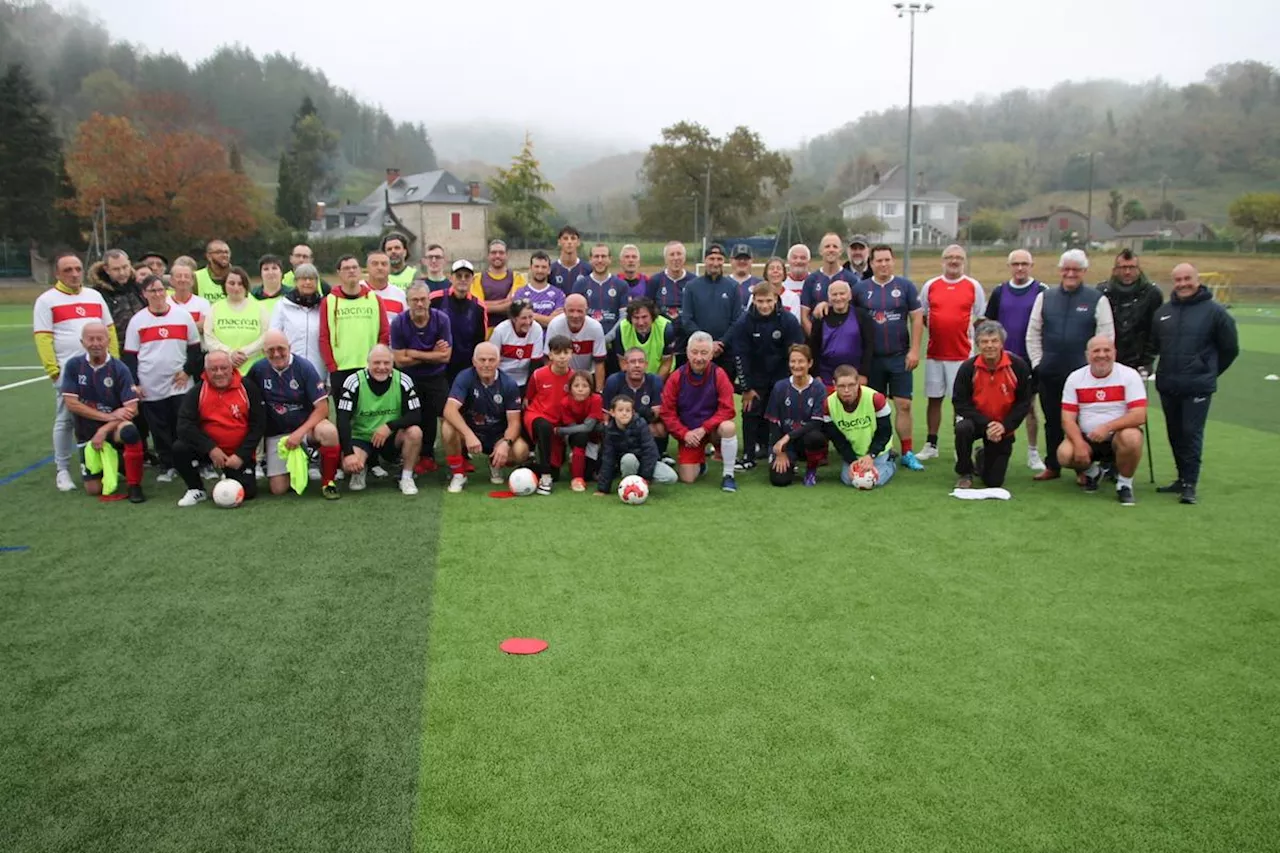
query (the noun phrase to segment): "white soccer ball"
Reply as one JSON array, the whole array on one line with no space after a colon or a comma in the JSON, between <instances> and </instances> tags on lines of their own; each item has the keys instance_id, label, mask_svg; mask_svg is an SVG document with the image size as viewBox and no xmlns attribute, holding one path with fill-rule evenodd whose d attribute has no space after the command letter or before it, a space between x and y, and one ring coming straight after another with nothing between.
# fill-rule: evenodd
<instances>
[{"instance_id":1,"label":"white soccer ball","mask_svg":"<svg viewBox=\"0 0 1280 853\"><path fill-rule=\"evenodd\" d=\"M538 477L532 470L526 467L522 467L514 470L509 477L508 482L510 491L519 497L531 496L535 493L538 483Z\"/></svg>"},{"instance_id":2,"label":"white soccer ball","mask_svg":"<svg viewBox=\"0 0 1280 853\"><path fill-rule=\"evenodd\" d=\"M619 482L618 495L622 502L629 505L641 505L647 500L649 493L649 485L643 478L637 475L631 475L625 477Z\"/></svg>"},{"instance_id":3,"label":"white soccer ball","mask_svg":"<svg viewBox=\"0 0 1280 853\"><path fill-rule=\"evenodd\" d=\"M215 504L223 508L235 508L240 506L244 499L244 488L240 482L231 478L224 478L213 487L212 497Z\"/></svg>"},{"instance_id":4,"label":"white soccer ball","mask_svg":"<svg viewBox=\"0 0 1280 853\"><path fill-rule=\"evenodd\" d=\"M856 488L863 490L871 490L878 484L879 476L878 470L874 466L870 466L860 470L852 468L850 472L852 485Z\"/></svg>"}]
</instances>

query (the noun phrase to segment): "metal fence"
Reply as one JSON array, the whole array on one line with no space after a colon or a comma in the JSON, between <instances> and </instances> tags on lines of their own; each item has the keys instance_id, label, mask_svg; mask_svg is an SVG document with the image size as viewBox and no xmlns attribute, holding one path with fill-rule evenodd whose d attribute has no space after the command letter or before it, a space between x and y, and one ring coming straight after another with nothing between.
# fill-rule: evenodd
<instances>
[{"instance_id":1,"label":"metal fence","mask_svg":"<svg viewBox=\"0 0 1280 853\"><path fill-rule=\"evenodd\" d=\"M16 278L25 279L32 277L32 271L30 251L24 243L2 239L0 243L0 278Z\"/></svg>"}]
</instances>

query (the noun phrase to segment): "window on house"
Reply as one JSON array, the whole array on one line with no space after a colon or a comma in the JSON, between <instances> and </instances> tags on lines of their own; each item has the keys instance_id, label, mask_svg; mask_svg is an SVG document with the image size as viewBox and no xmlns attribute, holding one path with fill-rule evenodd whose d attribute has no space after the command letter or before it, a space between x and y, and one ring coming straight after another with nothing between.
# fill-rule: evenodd
<instances>
[{"instance_id":1,"label":"window on house","mask_svg":"<svg viewBox=\"0 0 1280 853\"><path fill-rule=\"evenodd\" d=\"M460 231L462 226L461 223L461 213L457 211L454 211L450 213L451 230L456 231Z\"/></svg>"},{"instance_id":2,"label":"window on house","mask_svg":"<svg viewBox=\"0 0 1280 853\"><path fill-rule=\"evenodd\" d=\"M455 185L447 185L447 190L448 194L456 194L457 191Z\"/></svg>"},{"instance_id":3,"label":"window on house","mask_svg":"<svg viewBox=\"0 0 1280 853\"><path fill-rule=\"evenodd\" d=\"M936 204L930 205L929 212L929 218L933 221L940 221L944 219L946 214L944 205Z\"/></svg>"},{"instance_id":4,"label":"window on house","mask_svg":"<svg viewBox=\"0 0 1280 853\"><path fill-rule=\"evenodd\" d=\"M885 202L883 205L883 216L898 216L898 203Z\"/></svg>"},{"instance_id":5,"label":"window on house","mask_svg":"<svg viewBox=\"0 0 1280 853\"><path fill-rule=\"evenodd\" d=\"M413 196L417 192L418 188L417 186L411 186L406 190L405 195L406 198Z\"/></svg>"},{"instance_id":6,"label":"window on house","mask_svg":"<svg viewBox=\"0 0 1280 853\"><path fill-rule=\"evenodd\" d=\"M1067 230L1069 225L1069 221L1067 217L1060 217L1058 220L1058 230Z\"/></svg>"}]
</instances>

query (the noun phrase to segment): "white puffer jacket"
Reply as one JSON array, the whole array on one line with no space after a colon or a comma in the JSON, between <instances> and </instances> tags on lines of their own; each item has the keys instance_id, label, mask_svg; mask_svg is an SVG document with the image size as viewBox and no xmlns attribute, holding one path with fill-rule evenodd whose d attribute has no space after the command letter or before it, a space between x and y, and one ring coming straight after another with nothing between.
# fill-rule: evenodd
<instances>
[{"instance_id":1,"label":"white puffer jacket","mask_svg":"<svg viewBox=\"0 0 1280 853\"><path fill-rule=\"evenodd\" d=\"M304 358L310 362L321 377L327 378L328 374L319 346L321 311L320 304L310 307L304 307L284 297L278 299L270 320L270 328L282 331L289 340L291 351L294 356Z\"/></svg>"}]
</instances>

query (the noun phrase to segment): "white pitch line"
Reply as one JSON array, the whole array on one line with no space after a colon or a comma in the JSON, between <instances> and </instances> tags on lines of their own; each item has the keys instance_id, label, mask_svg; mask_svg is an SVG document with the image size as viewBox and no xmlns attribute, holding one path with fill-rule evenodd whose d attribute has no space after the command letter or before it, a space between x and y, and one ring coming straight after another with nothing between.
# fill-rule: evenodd
<instances>
[{"instance_id":1,"label":"white pitch line","mask_svg":"<svg viewBox=\"0 0 1280 853\"><path fill-rule=\"evenodd\" d=\"M42 366L0 366L0 370L17 371L44 370Z\"/></svg>"},{"instance_id":2,"label":"white pitch line","mask_svg":"<svg viewBox=\"0 0 1280 853\"><path fill-rule=\"evenodd\" d=\"M46 376L40 376L34 378L21 381L0 386L0 391L4 391L40 382L48 382L49 378Z\"/></svg>"}]
</instances>

